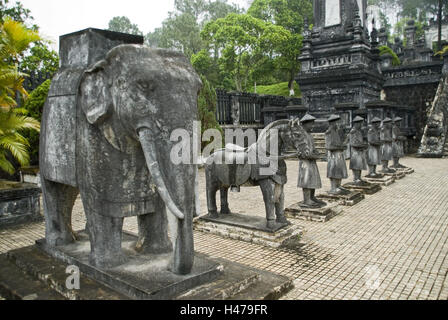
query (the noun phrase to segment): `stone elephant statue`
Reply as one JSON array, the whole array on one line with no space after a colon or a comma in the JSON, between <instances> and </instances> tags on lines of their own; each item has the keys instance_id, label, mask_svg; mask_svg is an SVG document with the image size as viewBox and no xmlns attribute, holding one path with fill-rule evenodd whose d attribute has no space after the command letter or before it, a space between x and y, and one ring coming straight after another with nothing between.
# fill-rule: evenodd
<instances>
[{"instance_id":1,"label":"stone elephant statue","mask_svg":"<svg viewBox=\"0 0 448 320\"><path fill-rule=\"evenodd\" d=\"M177 274L187 274L191 272L194 256L193 233L192 221L198 210L195 195L197 180L197 166L192 164L175 165L170 159L170 151L175 142L170 142L170 135L173 130L181 128L191 133L197 114L197 96L202 83L184 55L173 51L151 48L140 45L124 44L111 49L105 58L75 77L77 69L61 69L55 77L44 110L42 126L40 163L46 224L46 241L49 246L65 245L77 240L71 225L71 213L76 198L80 192L87 220L87 229L91 245L90 264L102 268L112 268L125 262L126 258L121 248L123 218L133 216L138 216L138 240L135 247L137 252L148 254L159 254L174 251L170 270ZM177 218L177 226L169 238L167 211ZM74 94L61 100L61 92L76 83Z\"/></svg>"}]
</instances>

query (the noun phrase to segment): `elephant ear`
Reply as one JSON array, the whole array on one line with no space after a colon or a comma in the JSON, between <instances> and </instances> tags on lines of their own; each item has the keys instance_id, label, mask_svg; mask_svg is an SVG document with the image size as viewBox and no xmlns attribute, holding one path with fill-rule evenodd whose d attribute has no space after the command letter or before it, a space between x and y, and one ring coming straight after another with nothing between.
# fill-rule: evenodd
<instances>
[{"instance_id":1,"label":"elephant ear","mask_svg":"<svg viewBox=\"0 0 448 320\"><path fill-rule=\"evenodd\" d=\"M111 109L111 97L107 80L107 76L105 72L106 61L100 61L90 69L86 70L82 79L80 86L80 96L82 109L85 114L87 119L90 124L98 124L104 121L104 119L108 116Z\"/></svg>"}]
</instances>

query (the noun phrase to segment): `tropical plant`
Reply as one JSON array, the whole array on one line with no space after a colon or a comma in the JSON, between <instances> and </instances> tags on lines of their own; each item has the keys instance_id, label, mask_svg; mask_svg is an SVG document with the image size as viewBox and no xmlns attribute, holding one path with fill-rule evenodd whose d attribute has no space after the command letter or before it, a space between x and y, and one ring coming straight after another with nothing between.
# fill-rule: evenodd
<instances>
[{"instance_id":1,"label":"tropical plant","mask_svg":"<svg viewBox=\"0 0 448 320\"><path fill-rule=\"evenodd\" d=\"M380 46L379 48L380 52L380 56L388 54L392 56L392 64L393 66L397 66L401 65L401 61L398 56L390 47L386 46Z\"/></svg>"},{"instance_id":2,"label":"tropical plant","mask_svg":"<svg viewBox=\"0 0 448 320\"><path fill-rule=\"evenodd\" d=\"M38 33L26 28L24 25L9 18L6 18L0 26L0 107L8 112L10 108L16 106L17 94L21 95L23 98L27 98L27 93L23 86L23 82L26 75L20 71L18 66L20 57L23 52L28 49L31 43L41 40Z\"/></svg>"},{"instance_id":3,"label":"tropical plant","mask_svg":"<svg viewBox=\"0 0 448 320\"><path fill-rule=\"evenodd\" d=\"M27 139L23 135L20 131L27 129L31 129L36 131L40 131L40 123L34 119L21 114L22 110L16 109L12 109L9 111L0 110L0 169L12 175L16 170L13 164L8 160L8 153L10 153L17 161L21 166L28 166L30 158L28 149L30 145Z\"/></svg>"},{"instance_id":4,"label":"tropical plant","mask_svg":"<svg viewBox=\"0 0 448 320\"><path fill-rule=\"evenodd\" d=\"M444 46L442 50L441 50L434 54L437 56L441 56L442 57L446 54L448 53L448 45L446 46Z\"/></svg>"},{"instance_id":5,"label":"tropical plant","mask_svg":"<svg viewBox=\"0 0 448 320\"><path fill-rule=\"evenodd\" d=\"M24 109L16 108L17 104L16 100L20 97L27 98L27 93L23 86L23 82L26 75L19 71L18 66L20 57L24 51L28 49L31 43L41 40L37 32L26 28L23 24L6 17L0 25L0 169L12 174L15 170L14 166L10 161L8 154L11 154L22 167L29 164L29 155L28 151L29 143L26 138L22 135L21 131L27 129L39 131L40 125L38 121L25 115L26 111Z\"/></svg>"},{"instance_id":6,"label":"tropical plant","mask_svg":"<svg viewBox=\"0 0 448 320\"><path fill-rule=\"evenodd\" d=\"M203 136L204 132L209 129L214 129L219 130L222 134L222 129L216 119L216 114L217 100L216 91L207 79L203 76L201 76L201 80L203 84L202 88L199 93L198 100L198 113L199 119L201 123L201 136ZM202 142L202 147L203 149L208 142Z\"/></svg>"}]
</instances>

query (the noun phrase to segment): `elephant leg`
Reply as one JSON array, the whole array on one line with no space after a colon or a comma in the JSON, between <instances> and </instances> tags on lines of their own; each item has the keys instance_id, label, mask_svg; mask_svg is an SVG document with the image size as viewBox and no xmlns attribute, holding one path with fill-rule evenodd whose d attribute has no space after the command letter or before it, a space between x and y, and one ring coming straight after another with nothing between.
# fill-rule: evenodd
<instances>
[{"instance_id":1,"label":"elephant leg","mask_svg":"<svg viewBox=\"0 0 448 320\"><path fill-rule=\"evenodd\" d=\"M288 221L286 218L284 214L284 185L278 184L276 184L274 194L275 192L275 205L276 221L280 223L288 223Z\"/></svg>"},{"instance_id":2,"label":"elephant leg","mask_svg":"<svg viewBox=\"0 0 448 320\"><path fill-rule=\"evenodd\" d=\"M81 191L81 195L85 212L87 219L87 230L90 238L91 250L89 258L90 264L96 267L106 269L113 268L124 263L126 260L121 248L122 240L122 229L124 219L105 216L101 215L101 204L88 193Z\"/></svg>"},{"instance_id":3,"label":"elephant leg","mask_svg":"<svg viewBox=\"0 0 448 320\"><path fill-rule=\"evenodd\" d=\"M46 240L48 245L55 246L65 245L75 241L76 237L72 229L72 224L71 220L73 207L76 199L79 193L78 189L73 187L50 181L46 179L42 179L42 185L43 201L46 225Z\"/></svg>"},{"instance_id":4,"label":"elephant leg","mask_svg":"<svg viewBox=\"0 0 448 320\"><path fill-rule=\"evenodd\" d=\"M220 213L223 214L231 214L231 212L229 208L228 199L228 192L229 188L222 188L220 189L221 201L221 209Z\"/></svg>"},{"instance_id":5,"label":"elephant leg","mask_svg":"<svg viewBox=\"0 0 448 320\"><path fill-rule=\"evenodd\" d=\"M275 194L275 183L269 179L265 179L260 181L259 182L265 204L267 224L267 227L271 229L275 227L276 223L275 206L274 198Z\"/></svg>"},{"instance_id":6,"label":"elephant leg","mask_svg":"<svg viewBox=\"0 0 448 320\"><path fill-rule=\"evenodd\" d=\"M159 198L156 202L156 211L150 214L138 216L138 240L136 246L136 250L141 253L148 254L160 254L172 252L173 248L172 244L168 235L168 221L167 217L166 206L162 199Z\"/></svg>"},{"instance_id":7,"label":"elephant leg","mask_svg":"<svg viewBox=\"0 0 448 320\"><path fill-rule=\"evenodd\" d=\"M208 213L210 216L217 217L218 215L217 207L216 202L216 193L218 190L217 184L214 178L214 175L211 169L207 167L206 170L206 191L207 201Z\"/></svg>"}]
</instances>

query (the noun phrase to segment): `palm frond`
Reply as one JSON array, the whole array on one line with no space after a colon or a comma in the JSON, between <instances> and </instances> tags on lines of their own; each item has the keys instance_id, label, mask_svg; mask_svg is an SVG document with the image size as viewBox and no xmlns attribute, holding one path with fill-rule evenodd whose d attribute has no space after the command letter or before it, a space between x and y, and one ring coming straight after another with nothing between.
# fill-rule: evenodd
<instances>
[{"instance_id":1,"label":"palm frond","mask_svg":"<svg viewBox=\"0 0 448 320\"><path fill-rule=\"evenodd\" d=\"M14 166L7 160L6 155L6 150L1 150L0 148L0 169L12 175L13 173L14 175L15 170Z\"/></svg>"},{"instance_id":2,"label":"palm frond","mask_svg":"<svg viewBox=\"0 0 448 320\"><path fill-rule=\"evenodd\" d=\"M8 53L10 55L17 58L18 55L29 47L30 44L41 39L38 32L28 29L21 23L13 20L11 18L7 17L4 21L1 29L3 41L4 48Z\"/></svg>"},{"instance_id":3,"label":"palm frond","mask_svg":"<svg viewBox=\"0 0 448 320\"><path fill-rule=\"evenodd\" d=\"M29 117L17 114L12 111L8 112L0 112L0 131L7 132L16 131L25 129L29 129L33 130L40 131L40 123L36 119Z\"/></svg>"},{"instance_id":4,"label":"palm frond","mask_svg":"<svg viewBox=\"0 0 448 320\"><path fill-rule=\"evenodd\" d=\"M6 150L10 151L14 158L18 161L21 166L27 166L29 163L29 154L28 150L29 144L25 138L17 133L12 134L0 136L0 149Z\"/></svg>"}]
</instances>

